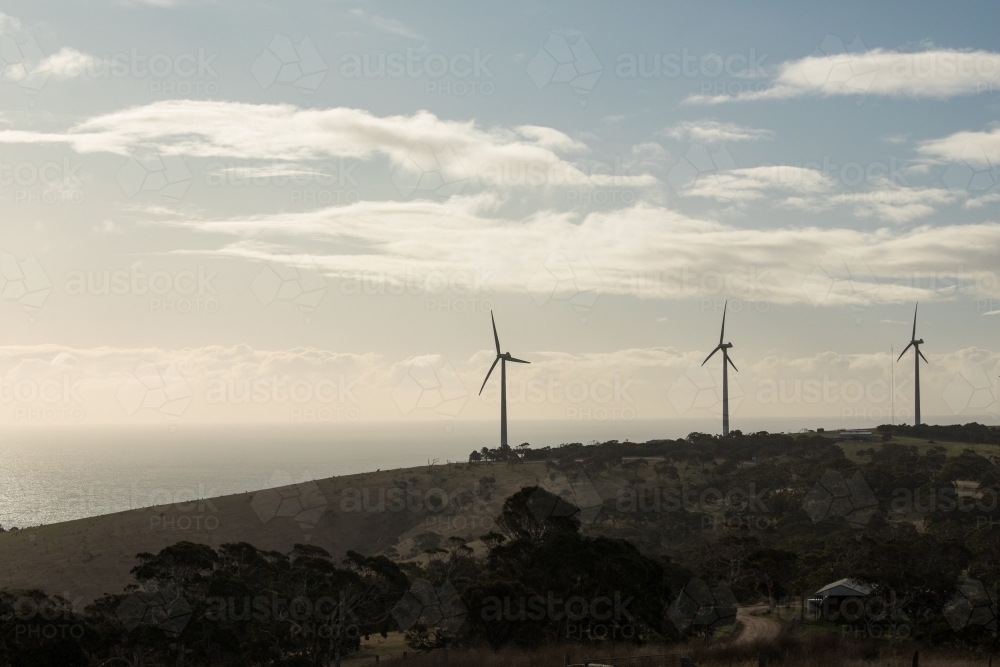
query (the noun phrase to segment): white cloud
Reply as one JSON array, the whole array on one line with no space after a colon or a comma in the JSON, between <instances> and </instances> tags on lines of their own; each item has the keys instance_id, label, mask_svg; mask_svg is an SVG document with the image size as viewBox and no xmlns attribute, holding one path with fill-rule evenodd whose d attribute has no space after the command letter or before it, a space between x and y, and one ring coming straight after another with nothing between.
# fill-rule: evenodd
<instances>
[{"instance_id":1,"label":"white cloud","mask_svg":"<svg viewBox=\"0 0 1000 667\"><path fill-rule=\"evenodd\" d=\"M798 193L817 193L829 190L834 182L819 170L785 165L777 165L719 171L707 178L699 178L681 192L686 196L693 196L740 202L763 199L767 193L777 191L792 191Z\"/></svg>"},{"instance_id":2,"label":"white cloud","mask_svg":"<svg viewBox=\"0 0 1000 667\"><path fill-rule=\"evenodd\" d=\"M782 207L814 212L829 210L838 206L849 206L855 215L863 218L874 217L896 223L903 223L931 215L938 207L954 203L959 197L958 193L936 187L909 187L886 178L877 179L870 183L868 189L848 192L835 191L837 181L820 170L787 165L776 165L718 171L701 176L681 189L680 195L707 198L740 204L769 198ZM981 198L980 206L990 201L989 196Z\"/></svg>"},{"instance_id":3,"label":"white cloud","mask_svg":"<svg viewBox=\"0 0 1000 667\"><path fill-rule=\"evenodd\" d=\"M743 141L755 141L772 138L773 133L769 130L746 127L730 122L723 123L712 119L705 119L696 121L685 121L663 130L663 134L676 139L686 139L697 142L706 143L734 142Z\"/></svg>"},{"instance_id":4,"label":"white cloud","mask_svg":"<svg viewBox=\"0 0 1000 667\"><path fill-rule=\"evenodd\" d=\"M940 162L966 163L975 168L996 169L1000 163L1000 124L996 124L984 131L961 131L942 138L925 141L919 144L918 152L927 157Z\"/></svg>"},{"instance_id":5,"label":"white cloud","mask_svg":"<svg viewBox=\"0 0 1000 667\"><path fill-rule=\"evenodd\" d=\"M68 47L64 47L56 53L47 57L39 63L35 71L42 73L47 73L59 79L71 79L85 76L88 69L94 69L101 65L101 60L93 56Z\"/></svg>"},{"instance_id":6,"label":"white cloud","mask_svg":"<svg viewBox=\"0 0 1000 667\"><path fill-rule=\"evenodd\" d=\"M691 95L684 102L691 104L716 104L737 101L752 101L813 96L869 95L943 99L959 95L974 94L986 87L1000 83L1000 54L982 50L968 51L929 48L922 51L908 53L884 49L864 50L862 45L859 49L827 54L819 52L811 56L781 63L766 89L742 92L735 95Z\"/></svg>"},{"instance_id":7,"label":"white cloud","mask_svg":"<svg viewBox=\"0 0 1000 667\"><path fill-rule=\"evenodd\" d=\"M333 278L347 279L379 273L386 275L427 274L436 270L448 275L479 273L488 277L489 289L525 294L536 270L552 252L585 257L600 279L599 291L647 298L676 299L727 296L781 303L809 303L802 284L823 257L831 253L849 258L861 251L875 279L883 286L870 294L874 303L955 298L964 292L940 290L917 281L900 281L899 276L946 272L970 286L986 272L995 271L1000 245L1000 223L991 223L863 231L858 229L801 227L746 229L684 215L662 207L639 205L626 209L582 215L542 210L517 220L494 216L498 200L489 194L438 201L382 202L363 201L350 205L303 212L201 220L167 214L145 222L235 237L218 248L190 253L276 262L303 261L316 266ZM351 252L316 252L317 239L346 242ZM719 281L697 282L697 277L707 275L734 276L726 288L708 289ZM694 275L695 281L681 281L681 275ZM823 303L838 303L836 294Z\"/></svg>"},{"instance_id":8,"label":"white cloud","mask_svg":"<svg viewBox=\"0 0 1000 667\"><path fill-rule=\"evenodd\" d=\"M989 204L1000 202L1000 193L992 193L990 194L966 200L963 206L968 209L980 209Z\"/></svg>"},{"instance_id":9,"label":"white cloud","mask_svg":"<svg viewBox=\"0 0 1000 667\"><path fill-rule=\"evenodd\" d=\"M955 202L958 198L957 194L946 189L926 187L907 187L886 179L875 182L870 190L851 192L844 192L815 196L787 198L779 203L785 207L811 211L827 210L837 206L850 206L857 217L874 217L896 223L904 223L933 214L938 207Z\"/></svg>"},{"instance_id":10,"label":"white cloud","mask_svg":"<svg viewBox=\"0 0 1000 667\"><path fill-rule=\"evenodd\" d=\"M67 143L80 153L102 152L129 155L138 145L168 155L287 161L317 160L332 157L367 159L383 156L406 170L416 165L409 157L418 150L451 157L442 168L455 168L456 174L498 186L528 184L543 186L590 183L595 185L644 186L656 184L656 178L648 174L618 175L605 172L587 174L557 152L584 150L585 145L552 128L533 126L481 129L472 121L462 122L443 120L424 110L409 116L379 117L362 110L343 108L314 110L285 105L256 105L230 102L171 100L126 109L85 120L65 132L47 133L18 130L0 130L0 143ZM539 181L507 179L506 174L540 173Z\"/></svg>"},{"instance_id":11,"label":"white cloud","mask_svg":"<svg viewBox=\"0 0 1000 667\"><path fill-rule=\"evenodd\" d=\"M385 18L378 15L370 14L359 8L350 11L351 15L359 19L365 23L381 31L386 33L409 38L423 40L424 37L408 28L407 26L398 20Z\"/></svg>"},{"instance_id":12,"label":"white cloud","mask_svg":"<svg viewBox=\"0 0 1000 667\"><path fill-rule=\"evenodd\" d=\"M21 28L21 24L18 19L2 12L0 12L0 34L13 34L19 32Z\"/></svg>"}]
</instances>

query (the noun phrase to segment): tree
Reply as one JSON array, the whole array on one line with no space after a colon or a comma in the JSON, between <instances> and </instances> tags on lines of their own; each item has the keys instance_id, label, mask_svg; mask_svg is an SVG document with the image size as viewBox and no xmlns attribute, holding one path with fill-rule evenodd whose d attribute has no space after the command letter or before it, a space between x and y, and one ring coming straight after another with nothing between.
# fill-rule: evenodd
<instances>
[{"instance_id":1,"label":"tree","mask_svg":"<svg viewBox=\"0 0 1000 667\"><path fill-rule=\"evenodd\" d=\"M671 461L663 460L654 464L654 472L656 473L658 480L664 478L675 481L679 479L679 474L678 470Z\"/></svg>"},{"instance_id":2,"label":"tree","mask_svg":"<svg viewBox=\"0 0 1000 667\"><path fill-rule=\"evenodd\" d=\"M573 638L586 640L592 629L611 638L644 641L662 630L663 613L674 592L665 584L677 577L667 577L662 563L645 556L630 542L604 537L588 537L580 534L578 518L579 508L539 487L526 487L507 499L497 520L498 531L485 540L490 550L486 563L488 585L467 589L463 596L469 609L482 608L485 604L476 591L511 589L526 591L545 591L545 600L535 600L535 608L545 607L548 611L534 619L535 635L515 624L496 631L504 636L541 637L566 641L570 624L575 628ZM615 610L606 618L589 614L575 618L564 609L571 599ZM500 638L483 637L496 646ZM533 607L525 600L525 613Z\"/></svg>"},{"instance_id":3,"label":"tree","mask_svg":"<svg viewBox=\"0 0 1000 667\"><path fill-rule=\"evenodd\" d=\"M638 471L643 468L648 468L649 464L644 458L638 458L640 459L635 459L622 464L623 469L631 470L634 476L633 479L638 478Z\"/></svg>"},{"instance_id":4,"label":"tree","mask_svg":"<svg viewBox=\"0 0 1000 667\"><path fill-rule=\"evenodd\" d=\"M747 565L750 578L756 582L758 586L763 587L768 599L768 608L770 612L774 611L776 598L784 595L786 586L795 579L796 572L794 568L799 557L795 553L779 549L767 548L762 548L751 554L747 560Z\"/></svg>"},{"instance_id":5,"label":"tree","mask_svg":"<svg viewBox=\"0 0 1000 667\"><path fill-rule=\"evenodd\" d=\"M965 546L953 540L942 541L930 534L918 534L912 529L882 540L867 536L863 536L861 546L853 552L848 562L850 577L871 587L871 599L878 604L867 603L861 620L873 634L877 628L894 639L898 636L900 625L939 612L954 593L958 582L972 555Z\"/></svg>"}]
</instances>

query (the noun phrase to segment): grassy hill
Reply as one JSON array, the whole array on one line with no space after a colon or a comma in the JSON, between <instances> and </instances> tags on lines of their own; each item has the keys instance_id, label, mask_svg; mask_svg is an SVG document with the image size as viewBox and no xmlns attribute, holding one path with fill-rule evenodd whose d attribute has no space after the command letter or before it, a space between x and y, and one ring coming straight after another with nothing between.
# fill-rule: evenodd
<instances>
[{"instance_id":1,"label":"grassy hill","mask_svg":"<svg viewBox=\"0 0 1000 667\"><path fill-rule=\"evenodd\" d=\"M526 485L540 485L569 498L583 509L584 532L627 538L648 553L665 553L685 564L696 564L704 549L732 531L781 534L805 552L817 549L817 535L832 528L849 535L851 531L843 521L812 527L802 511L802 496L828 468L838 470L846 477L853 468L866 474L882 507L878 520L910 522L922 530L925 517L888 512L890 486L906 476L910 486L932 483L934 475L969 476L948 462L973 453L984 462L1000 454L1000 446L960 433L952 441L940 440L948 432L936 432L931 436L896 426L891 443L834 442L817 434L738 436L722 439L694 434L686 440L567 446L494 455L508 460L426 466L330 478L283 488L225 496L184 504L134 510L68 522L0 533L0 588L38 588L86 603L103 593L121 591L140 552L155 552L179 541L202 543L215 548L224 543L246 541L262 549L288 552L296 542L321 546L339 559L348 549L371 555L384 554L397 561L415 560L455 535L481 554L479 537L490 531L504 499ZM914 465L900 461L899 470L877 456L886 446L915 454ZM656 511L642 511L636 496L655 488L660 503ZM693 490L694 502L665 510L670 492L679 498L685 488ZM911 469L938 456L938 471L914 477ZM766 512L730 492L757 490Z\"/></svg>"}]
</instances>

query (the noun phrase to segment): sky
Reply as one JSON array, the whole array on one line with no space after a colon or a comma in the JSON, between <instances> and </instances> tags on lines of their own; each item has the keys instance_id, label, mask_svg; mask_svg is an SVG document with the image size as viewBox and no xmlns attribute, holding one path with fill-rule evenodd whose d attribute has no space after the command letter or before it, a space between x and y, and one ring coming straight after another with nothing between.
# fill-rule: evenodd
<instances>
[{"instance_id":1,"label":"sky","mask_svg":"<svg viewBox=\"0 0 1000 667\"><path fill-rule=\"evenodd\" d=\"M725 309L733 418L814 416L834 424L869 425L912 419L914 365L909 343L917 301L923 413L948 421L997 423L1000 305L1000 44L996 3L943 5L832 3L513 3L246 2L186 0L10 2L0 15L0 423L10 426L120 424L331 423L496 419L500 408L497 375L478 393L495 354L489 316L494 315L502 349L532 363L508 368L510 419L606 421L716 417L721 409L721 359L701 363L716 344Z\"/></svg>"}]
</instances>

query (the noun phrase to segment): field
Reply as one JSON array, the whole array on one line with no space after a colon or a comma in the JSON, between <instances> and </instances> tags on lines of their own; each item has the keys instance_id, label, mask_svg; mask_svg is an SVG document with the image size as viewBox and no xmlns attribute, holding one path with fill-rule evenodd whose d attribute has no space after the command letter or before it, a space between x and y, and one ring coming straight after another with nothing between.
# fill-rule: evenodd
<instances>
[{"instance_id":1,"label":"field","mask_svg":"<svg viewBox=\"0 0 1000 667\"><path fill-rule=\"evenodd\" d=\"M386 554L398 560L419 559L424 551L453 536L464 538L476 551L482 551L479 537L489 531L505 497L526 485L547 483L549 469L544 461L528 461L514 465L452 463L323 479L282 489L238 494L182 504L133 510L61 523L0 533L0 550L5 555L0 566L0 587L18 589L37 588L69 598L79 607L106 592L119 592L128 583L137 552L154 552L184 539L216 548L223 543L245 541L263 549L287 552L297 542L321 546L338 558L349 549L369 554ZM589 479L604 500L639 480L657 481L651 457L648 467L628 469L617 467ZM916 445L922 452L934 446L944 447L949 457L971 448L987 457L997 455L999 447L898 438L897 442ZM698 484L708 481L707 467L689 462L677 463L681 483ZM859 461L858 450L882 447L880 442L838 443L852 461ZM391 506L392 489L407 498L405 509ZM443 491L452 500L439 512Z\"/></svg>"}]
</instances>

